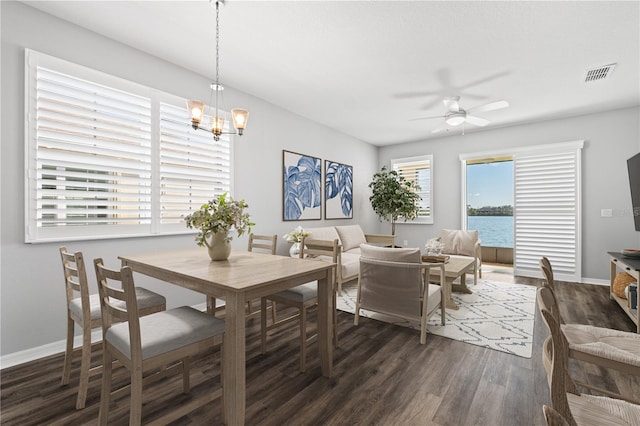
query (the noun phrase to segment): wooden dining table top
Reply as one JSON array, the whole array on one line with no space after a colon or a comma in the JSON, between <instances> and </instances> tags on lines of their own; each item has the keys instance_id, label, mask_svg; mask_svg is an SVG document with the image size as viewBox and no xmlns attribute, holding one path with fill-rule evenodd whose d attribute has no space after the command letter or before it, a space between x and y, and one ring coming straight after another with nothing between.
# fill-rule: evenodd
<instances>
[{"instance_id":1,"label":"wooden dining table top","mask_svg":"<svg viewBox=\"0 0 640 426\"><path fill-rule=\"evenodd\" d=\"M287 281L302 276L308 276L309 273L318 272L320 277L326 275L326 270L336 266L332 263L310 259L301 259L247 251L232 251L228 260L218 261L211 261L205 249L195 248L191 249L176 250L119 256L121 260L135 271L183 286L208 295L223 298L222 293L235 292L248 293L248 299L272 293L274 283L282 283L277 287L288 288ZM264 288L269 288L267 293L259 291Z\"/></svg>"}]
</instances>

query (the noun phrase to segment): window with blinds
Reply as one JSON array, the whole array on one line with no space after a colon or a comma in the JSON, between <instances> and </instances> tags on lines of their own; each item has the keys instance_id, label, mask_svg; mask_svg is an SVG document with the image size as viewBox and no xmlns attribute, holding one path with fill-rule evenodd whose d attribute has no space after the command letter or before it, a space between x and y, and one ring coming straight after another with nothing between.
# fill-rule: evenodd
<instances>
[{"instance_id":1,"label":"window with blinds","mask_svg":"<svg viewBox=\"0 0 640 426\"><path fill-rule=\"evenodd\" d=\"M411 223L418 223L433 224L433 207L432 203L433 195L433 155L424 155L415 157L396 159L391 159L391 167L406 179L414 183L418 184L420 188L417 192L421 198L420 202L420 211L418 217Z\"/></svg>"},{"instance_id":2,"label":"window with blinds","mask_svg":"<svg viewBox=\"0 0 640 426\"><path fill-rule=\"evenodd\" d=\"M231 145L228 137L215 142L209 133L192 130L186 106L183 99L27 49L26 54L27 166L25 242L125 237L192 232L184 226L183 217L217 195L231 190Z\"/></svg>"},{"instance_id":3,"label":"window with blinds","mask_svg":"<svg viewBox=\"0 0 640 426\"><path fill-rule=\"evenodd\" d=\"M214 140L211 134L202 131L196 132L184 123L190 123L190 115L186 109L160 102L160 135L159 146L160 152L159 169L160 203L161 207L160 220L161 224L183 223L183 217L191 213L212 198L212 194L230 193L231 188L231 153L229 135L221 135L219 142ZM228 126L229 120L225 120L225 126ZM230 131L227 127L224 131ZM206 127L206 122L202 124Z\"/></svg>"}]
</instances>

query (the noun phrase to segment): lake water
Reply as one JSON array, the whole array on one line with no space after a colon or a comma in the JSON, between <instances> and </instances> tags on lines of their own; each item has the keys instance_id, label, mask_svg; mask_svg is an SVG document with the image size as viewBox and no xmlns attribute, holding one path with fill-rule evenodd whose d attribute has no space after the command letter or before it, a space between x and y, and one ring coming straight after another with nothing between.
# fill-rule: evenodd
<instances>
[{"instance_id":1,"label":"lake water","mask_svg":"<svg viewBox=\"0 0 640 426\"><path fill-rule=\"evenodd\" d=\"M482 245L488 247L509 247L513 248L514 232L514 227L513 216L468 216L468 224L467 229L472 230L478 230Z\"/></svg>"}]
</instances>

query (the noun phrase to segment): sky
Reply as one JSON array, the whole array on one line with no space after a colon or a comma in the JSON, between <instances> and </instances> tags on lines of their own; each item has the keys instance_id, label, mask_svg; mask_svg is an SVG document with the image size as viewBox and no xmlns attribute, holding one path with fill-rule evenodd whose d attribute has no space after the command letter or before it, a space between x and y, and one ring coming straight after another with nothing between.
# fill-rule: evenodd
<instances>
[{"instance_id":1,"label":"sky","mask_svg":"<svg viewBox=\"0 0 640 426\"><path fill-rule=\"evenodd\" d=\"M474 208L478 208L488 206L494 206L513 205L513 161L511 161L467 165L467 204Z\"/></svg>"}]
</instances>

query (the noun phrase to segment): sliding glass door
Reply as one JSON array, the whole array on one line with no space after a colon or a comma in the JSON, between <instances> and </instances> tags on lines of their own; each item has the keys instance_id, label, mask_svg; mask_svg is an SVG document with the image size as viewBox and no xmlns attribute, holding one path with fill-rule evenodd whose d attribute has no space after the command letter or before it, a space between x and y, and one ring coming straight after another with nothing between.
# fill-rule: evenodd
<instances>
[{"instance_id":1,"label":"sliding glass door","mask_svg":"<svg viewBox=\"0 0 640 426\"><path fill-rule=\"evenodd\" d=\"M469 180L470 166L494 157L509 157L513 159L513 262L515 275L534 277L540 277L539 260L543 255L549 258L553 266L556 279L575 282L581 281L581 152L583 141L570 142L533 146L489 153L462 154L460 158L462 162L463 186L463 205L467 206L463 212L463 226L472 229L474 210L468 210L472 203Z\"/></svg>"}]
</instances>

